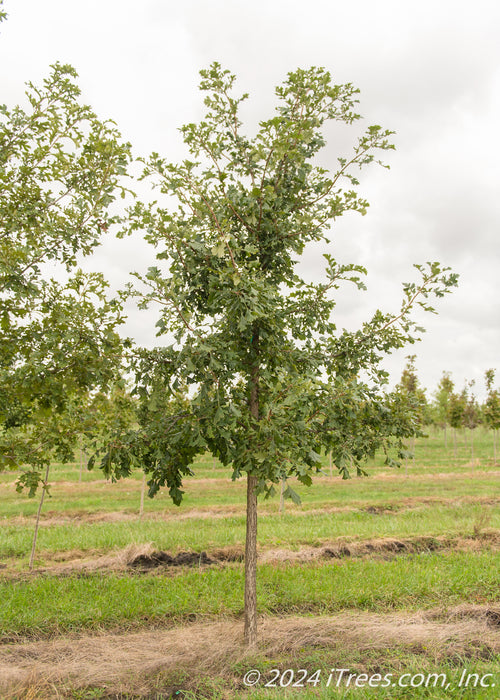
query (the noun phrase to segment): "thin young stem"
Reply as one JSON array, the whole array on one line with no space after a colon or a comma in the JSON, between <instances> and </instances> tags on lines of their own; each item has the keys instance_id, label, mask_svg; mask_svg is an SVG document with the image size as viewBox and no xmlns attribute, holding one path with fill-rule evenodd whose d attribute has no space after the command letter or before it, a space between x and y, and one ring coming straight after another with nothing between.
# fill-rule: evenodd
<instances>
[{"instance_id":1,"label":"thin young stem","mask_svg":"<svg viewBox=\"0 0 500 700\"><path fill-rule=\"evenodd\" d=\"M146 482L146 474L147 473L143 472L142 482L141 486L140 505L139 516L139 520L141 520L143 515L144 509L144 501Z\"/></svg>"},{"instance_id":2,"label":"thin young stem","mask_svg":"<svg viewBox=\"0 0 500 700\"><path fill-rule=\"evenodd\" d=\"M281 479L280 497L279 512L281 515L284 511L284 495L286 482L286 478Z\"/></svg>"},{"instance_id":3,"label":"thin young stem","mask_svg":"<svg viewBox=\"0 0 500 700\"><path fill-rule=\"evenodd\" d=\"M473 432L471 428L470 432L471 452L471 467L472 475L474 472L474 443Z\"/></svg>"},{"instance_id":4,"label":"thin young stem","mask_svg":"<svg viewBox=\"0 0 500 700\"><path fill-rule=\"evenodd\" d=\"M29 563L29 570L32 571L33 567L34 559L35 555L38 532L41 513L42 508L46 489L48 481L49 472L50 468L50 464L47 464L45 476L41 496L37 513L34 533L31 552Z\"/></svg>"},{"instance_id":5,"label":"thin young stem","mask_svg":"<svg viewBox=\"0 0 500 700\"><path fill-rule=\"evenodd\" d=\"M79 483L83 482L82 481L83 466L85 461L85 454L82 447L81 449L80 447L80 459L79 478Z\"/></svg>"},{"instance_id":6,"label":"thin young stem","mask_svg":"<svg viewBox=\"0 0 500 700\"><path fill-rule=\"evenodd\" d=\"M246 541L245 548L245 597L244 602L245 614L244 637L247 647L255 646L257 639L257 602L256 587L257 565L257 495L258 477L252 476L249 472L247 479ZM259 377L260 373L259 358L259 330L256 326L252 339L254 359L250 369L249 388L249 407L253 421L258 422L260 417L259 404Z\"/></svg>"}]
</instances>

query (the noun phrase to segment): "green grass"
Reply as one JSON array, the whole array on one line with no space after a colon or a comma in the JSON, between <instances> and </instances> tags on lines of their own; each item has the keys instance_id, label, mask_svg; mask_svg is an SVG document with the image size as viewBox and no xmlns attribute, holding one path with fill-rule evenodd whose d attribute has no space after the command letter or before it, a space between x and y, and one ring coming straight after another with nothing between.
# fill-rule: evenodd
<instances>
[{"instance_id":1,"label":"green grass","mask_svg":"<svg viewBox=\"0 0 500 700\"><path fill-rule=\"evenodd\" d=\"M338 512L302 511L296 508L283 515L262 513L259 519L258 542L261 547L287 547L296 548L301 545L319 546L323 543L340 538L347 540L394 537L434 536L471 537L483 518L488 528L500 528L500 510L493 504L463 503L451 505L429 504L393 512L375 513L355 508ZM83 521L56 525L42 525L39 532L37 548L37 564L44 564L44 554L73 550L88 551L106 551L123 548L131 544L152 542L156 548L175 553L181 550L204 550L235 545L243 546L245 539L245 515L211 518L189 518L176 521L147 520L87 523ZM0 528L0 557L26 557L31 549L33 527L25 524L3 524Z\"/></svg>"},{"instance_id":2,"label":"green grass","mask_svg":"<svg viewBox=\"0 0 500 700\"><path fill-rule=\"evenodd\" d=\"M307 545L391 538L438 537L450 546L439 551L380 558L353 558L260 564L258 576L258 613L271 616L319 616L351 610L417 612L427 608L449 609L462 604L500 605L500 553L496 544L479 533L500 530L498 465L492 463L492 437L480 429L475 434L475 463L461 436L456 461L451 447L446 455L442 432L417 441L415 461L409 460L408 471L386 469L379 455L369 466L370 478L330 478L328 458L310 490L295 484L303 499L300 507L288 502L284 514L278 514L278 498L259 502L259 548L295 549ZM109 571L35 574L19 573L26 570L38 500L15 493L15 474L0 474L0 561L7 562L7 575L0 574L0 634L5 639L44 638L64 634L183 625L194 620L240 619L243 612L243 564L156 572L149 574ZM52 498L45 500L35 566L45 566L68 556L113 552L134 543L152 542L156 548L174 553L183 550L200 551L229 546L243 547L245 536L245 481L231 482L228 472L206 455L194 464L196 476L185 480L185 498L180 508L173 506L165 492L146 502L144 519L138 520L141 474L112 485L101 478L100 470L80 475L78 465L54 465L51 471ZM287 688L247 690L241 682L246 669L257 668L265 675L273 668L349 668L355 672L378 673L443 672L454 678L466 666L470 672L491 673L500 661L470 644L454 653L440 643L432 650L395 643L388 649L344 648L341 638L334 648L305 642L300 650L269 654L263 648L242 662L193 674L181 669L174 674L150 673L148 684L162 697L170 697L172 688L184 688L184 698L270 698L297 698L297 693ZM299 689L299 698L345 698L358 700L414 698L449 698L498 700L498 688L468 688L450 692L432 688L340 688L333 691L322 686ZM61 698L112 698L103 687L73 688L69 679L58 686ZM472 536L475 545L464 552L453 546Z\"/></svg>"},{"instance_id":3,"label":"green grass","mask_svg":"<svg viewBox=\"0 0 500 700\"><path fill-rule=\"evenodd\" d=\"M0 635L42 635L86 629L92 629L168 620L179 622L196 617L225 615L238 616L242 614L243 586L243 566L234 565L222 568L190 569L171 575L123 575L98 573L63 577L41 576L19 581L14 585L9 581L0 581ZM260 565L258 579L258 608L260 613L284 615L295 614L326 614L345 609L370 610L380 612L391 610L413 610L438 606L451 606L466 599L469 603L500 600L500 552L451 552L444 554L428 553L396 558L390 561L370 560L348 560L341 563L320 561L308 564Z\"/></svg>"},{"instance_id":4,"label":"green grass","mask_svg":"<svg viewBox=\"0 0 500 700\"><path fill-rule=\"evenodd\" d=\"M309 489L292 481L293 488L301 495L303 509L327 506L365 505L374 504L399 505L404 498L449 499L467 497L492 498L498 490L498 475L482 466L476 467L475 474L460 471L438 474L433 471L410 472L408 478L400 471L386 469L376 471L368 477L355 477L346 481L337 476L330 478L320 474ZM44 505L44 514L87 513L118 511L128 513L137 513L139 509L141 485L139 478L130 478L114 484L99 479L80 484L76 481L61 481L55 478L60 474L57 465L53 470L54 480L50 489L51 498L47 498ZM228 476L219 471L210 478L189 478L184 483L185 496L179 509L173 505L166 491L162 491L153 499L145 498L145 512L168 512L175 514L190 509L208 509L234 507L245 508L245 483L243 478L233 483ZM16 515L30 516L35 514L38 506L38 498L30 499L24 494L17 494L14 485L14 474L9 474L10 482L0 483L0 520ZM260 510L277 512L279 498L261 502Z\"/></svg>"}]
</instances>

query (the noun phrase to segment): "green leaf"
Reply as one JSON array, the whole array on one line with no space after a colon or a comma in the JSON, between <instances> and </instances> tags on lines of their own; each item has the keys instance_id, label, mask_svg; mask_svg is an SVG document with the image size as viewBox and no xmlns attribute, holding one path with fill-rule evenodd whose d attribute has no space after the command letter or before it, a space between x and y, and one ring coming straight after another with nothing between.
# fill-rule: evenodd
<instances>
[{"instance_id":1,"label":"green leaf","mask_svg":"<svg viewBox=\"0 0 500 700\"><path fill-rule=\"evenodd\" d=\"M285 499L286 498L290 498L296 505L301 505L301 500L299 495L288 485L287 486L283 494Z\"/></svg>"}]
</instances>

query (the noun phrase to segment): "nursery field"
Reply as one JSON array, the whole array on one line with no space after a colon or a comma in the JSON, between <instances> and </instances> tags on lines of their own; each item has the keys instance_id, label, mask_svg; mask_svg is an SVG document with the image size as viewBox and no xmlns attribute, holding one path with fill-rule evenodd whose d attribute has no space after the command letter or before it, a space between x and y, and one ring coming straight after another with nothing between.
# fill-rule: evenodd
<instances>
[{"instance_id":1,"label":"nursery field","mask_svg":"<svg viewBox=\"0 0 500 700\"><path fill-rule=\"evenodd\" d=\"M386 468L379 457L366 467L370 476L342 481L330 468L328 456L311 489L292 484L302 497L301 506L287 501L280 513L279 497L259 502L258 647L248 650L243 646L243 555L245 535L245 482L231 482L229 471L207 457L196 462L194 476L185 481L185 499L180 507L173 506L165 492L141 505L142 475L111 484L103 479L99 469L87 473L76 464L53 465L49 480L51 487L43 505L34 569L28 570L38 500L15 492L15 474L0 474L0 698L20 698L360 698L500 698L500 463L494 463L492 435L478 428L472 448L470 435L446 436L440 431L416 442L414 458L397 470Z\"/></svg>"}]
</instances>

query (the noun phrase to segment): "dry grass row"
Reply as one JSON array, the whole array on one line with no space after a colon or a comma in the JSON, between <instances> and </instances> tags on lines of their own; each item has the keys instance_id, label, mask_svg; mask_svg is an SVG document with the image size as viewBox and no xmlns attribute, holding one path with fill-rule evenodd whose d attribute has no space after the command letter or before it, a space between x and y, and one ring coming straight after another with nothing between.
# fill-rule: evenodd
<instances>
[{"instance_id":1,"label":"dry grass row","mask_svg":"<svg viewBox=\"0 0 500 700\"><path fill-rule=\"evenodd\" d=\"M236 678L234 668L238 664L242 667L256 655L273 658L285 655L289 657L304 655L304 649L318 647L331 650L333 659L336 649L342 647L342 653L379 650L386 651L393 647L418 649L436 664L451 657L471 657L475 648L479 659L500 653L500 626L491 623L492 612L484 606L463 606L448 611L436 610L413 614L379 614L364 612L350 612L322 618L262 618L259 625L260 641L258 651L244 648L241 622L223 621L207 624L198 623L175 629L160 629L124 634L104 634L7 645L0 649L0 688L3 698L57 697L58 688L82 688L90 685L104 688L111 693L148 694L160 678L172 672L188 671L193 678L206 676L208 668L212 677L219 677L237 685L241 678Z\"/></svg>"}]
</instances>

